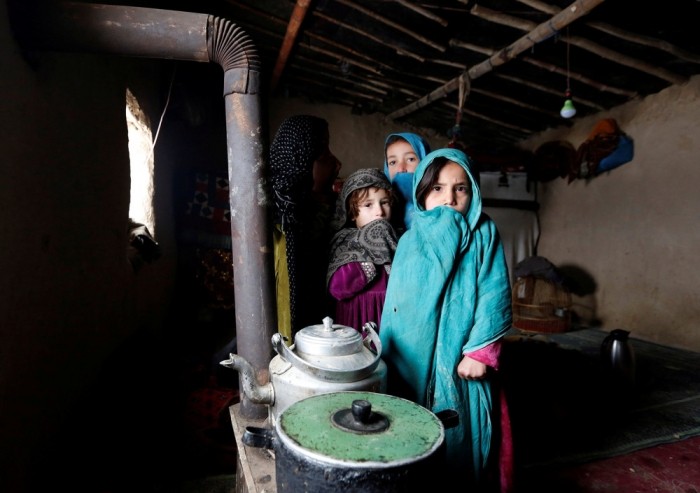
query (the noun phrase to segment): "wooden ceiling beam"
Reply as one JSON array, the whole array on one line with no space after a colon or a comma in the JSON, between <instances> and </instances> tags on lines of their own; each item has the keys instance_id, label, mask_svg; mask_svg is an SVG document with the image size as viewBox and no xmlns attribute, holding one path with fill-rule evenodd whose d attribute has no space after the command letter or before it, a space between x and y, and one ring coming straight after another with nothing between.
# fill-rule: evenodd
<instances>
[{"instance_id":1,"label":"wooden ceiling beam","mask_svg":"<svg viewBox=\"0 0 700 493\"><path fill-rule=\"evenodd\" d=\"M590 22L585 25L600 31L627 41L649 47L652 47L668 53L684 61L692 63L700 64L700 56L678 47L666 41L642 35L631 33L602 22Z\"/></svg>"},{"instance_id":2,"label":"wooden ceiling beam","mask_svg":"<svg viewBox=\"0 0 700 493\"><path fill-rule=\"evenodd\" d=\"M363 93L336 85L333 90L349 95L361 98L380 103L383 101L380 97L373 95ZM322 89L328 87L320 83L316 77L308 78L301 76L297 76L296 80L304 82L309 86L313 85L318 86ZM329 97L332 99L332 96ZM325 93L326 91L322 91Z\"/></svg>"},{"instance_id":3,"label":"wooden ceiling beam","mask_svg":"<svg viewBox=\"0 0 700 493\"><path fill-rule=\"evenodd\" d=\"M307 45L303 47L313 51L324 54L329 57L334 58L340 61L344 61L350 65L354 65L374 74L381 75L381 71L378 70L372 66L366 64L341 55L339 53L324 49L317 46L311 45Z\"/></svg>"},{"instance_id":4,"label":"wooden ceiling beam","mask_svg":"<svg viewBox=\"0 0 700 493\"><path fill-rule=\"evenodd\" d=\"M369 33L349 24L343 22L315 10L312 14L329 22L359 34L369 39L382 46L388 46L395 50L397 54L400 54L405 56L409 56L421 62L425 62L425 58L395 45L393 45Z\"/></svg>"},{"instance_id":5,"label":"wooden ceiling beam","mask_svg":"<svg viewBox=\"0 0 700 493\"><path fill-rule=\"evenodd\" d=\"M583 75L577 72L569 72L568 74L570 78L577 81L592 87L602 92L607 92L631 99L638 97L638 93L634 91L630 91L610 86L606 84L598 82ZM555 65L528 57L523 57L522 61L546 70L556 73L565 77L567 76L567 71ZM597 104L596 107L600 110L605 109Z\"/></svg>"},{"instance_id":6,"label":"wooden ceiling beam","mask_svg":"<svg viewBox=\"0 0 700 493\"><path fill-rule=\"evenodd\" d=\"M342 44L328 38L306 31L305 35L312 39L315 39L345 51L355 56L363 59L385 69L393 70L393 67L386 64L356 50L348 47Z\"/></svg>"},{"instance_id":7,"label":"wooden ceiling beam","mask_svg":"<svg viewBox=\"0 0 700 493\"><path fill-rule=\"evenodd\" d=\"M562 39L570 44L586 50L611 61L640 71L655 76L672 84L682 84L688 81L687 77L672 72L647 62L630 57L610 49L584 38L576 36L562 36Z\"/></svg>"},{"instance_id":8,"label":"wooden ceiling beam","mask_svg":"<svg viewBox=\"0 0 700 493\"><path fill-rule=\"evenodd\" d=\"M678 47L666 41L651 37L630 32L603 22L591 21L584 24L587 26L623 40L664 51L682 60L692 63L700 63L700 56ZM516 0L522 3L547 14L554 15L561 10L559 7L537 0Z\"/></svg>"},{"instance_id":9,"label":"wooden ceiling beam","mask_svg":"<svg viewBox=\"0 0 700 493\"><path fill-rule=\"evenodd\" d=\"M560 35L560 39L572 45L588 51L608 60L655 76L672 84L681 84L687 81L687 78L652 64L628 56L605 47L599 44L579 36ZM501 13L476 5L469 12L480 18L526 32L536 28L536 23Z\"/></svg>"},{"instance_id":10,"label":"wooden ceiling beam","mask_svg":"<svg viewBox=\"0 0 700 493\"><path fill-rule=\"evenodd\" d=\"M296 39L308 10L310 4L310 0L297 0L291 15L278 57L272 72L270 84L270 89L273 93L275 89L287 62L291 51L294 46Z\"/></svg>"},{"instance_id":11,"label":"wooden ceiling beam","mask_svg":"<svg viewBox=\"0 0 700 493\"><path fill-rule=\"evenodd\" d=\"M523 79L502 74L494 74L494 77L496 77L529 87L561 98L562 94L560 90L555 90ZM577 105L581 104L581 105L589 107L597 111L604 111L606 108L595 102L577 96L574 99Z\"/></svg>"},{"instance_id":12,"label":"wooden ceiling beam","mask_svg":"<svg viewBox=\"0 0 700 493\"><path fill-rule=\"evenodd\" d=\"M632 99L638 96L637 92L619 88L604 84L589 78L577 72L568 72L570 78L587 85L591 86L600 91L612 93ZM459 40L455 39L450 39L450 46L463 48L489 56L494 54L495 50ZM554 65L529 57L522 57L520 60L527 63L550 72L554 72L563 76L567 75L566 70ZM599 109L603 109L599 105Z\"/></svg>"},{"instance_id":13,"label":"wooden ceiling beam","mask_svg":"<svg viewBox=\"0 0 700 493\"><path fill-rule=\"evenodd\" d=\"M290 63L290 66L302 72L310 72L320 78L329 78L341 82L368 89L385 97L389 92L388 88L382 89L367 83L363 76L360 82L354 77L342 75L342 73L335 75L334 73L340 72L337 67L330 64L319 62L300 56L297 59L305 64ZM316 69L321 67L323 70L319 71Z\"/></svg>"},{"instance_id":14,"label":"wooden ceiling beam","mask_svg":"<svg viewBox=\"0 0 700 493\"><path fill-rule=\"evenodd\" d=\"M387 115L386 119L395 119L406 115L443 97L459 88L460 79L465 76L473 80L490 71L496 66L506 63L538 42L546 39L572 22L584 15L604 1L605 0L577 0L567 8L547 21L539 25L529 33L484 61L474 66L457 77L415 102Z\"/></svg>"},{"instance_id":15,"label":"wooden ceiling beam","mask_svg":"<svg viewBox=\"0 0 700 493\"><path fill-rule=\"evenodd\" d=\"M359 11L365 15L372 18L405 34L441 52L446 52L446 47L423 36L411 29L409 29L382 16L350 0L334 0L337 2Z\"/></svg>"},{"instance_id":16,"label":"wooden ceiling beam","mask_svg":"<svg viewBox=\"0 0 700 493\"><path fill-rule=\"evenodd\" d=\"M535 105L529 104L519 99L508 97L494 92L476 88L471 88L471 93L475 94L479 94L511 104L528 110L546 115L555 118L559 117L558 109L554 112L547 110ZM577 103L578 99L576 99Z\"/></svg>"},{"instance_id":17,"label":"wooden ceiling beam","mask_svg":"<svg viewBox=\"0 0 700 493\"><path fill-rule=\"evenodd\" d=\"M274 23L286 26L289 23L267 12L262 11L251 6L243 2L235 0L226 0L226 4L227 3L239 9L241 9L251 13L258 17L274 22Z\"/></svg>"},{"instance_id":18,"label":"wooden ceiling beam","mask_svg":"<svg viewBox=\"0 0 700 493\"><path fill-rule=\"evenodd\" d=\"M533 133L532 131L519 126L507 123L500 120L495 119L465 108L461 109L462 114L464 114L493 123L499 126L520 132L528 135ZM461 110L457 104L446 101L442 101L441 105L442 104L458 111Z\"/></svg>"},{"instance_id":19,"label":"wooden ceiling beam","mask_svg":"<svg viewBox=\"0 0 700 493\"><path fill-rule=\"evenodd\" d=\"M420 6L408 1L404 0L394 0L399 4L404 6L418 13L423 16L440 24L445 28L449 23L449 21L438 16L434 14L430 11Z\"/></svg>"},{"instance_id":20,"label":"wooden ceiling beam","mask_svg":"<svg viewBox=\"0 0 700 493\"><path fill-rule=\"evenodd\" d=\"M347 52L357 57L365 60L379 67L386 69L392 69L394 68L384 63L369 56L326 37L307 30L302 34L310 39L314 39ZM266 20L271 21L277 24L286 25L285 21L267 13L240 3L235 0L227 0L227 2L243 9L253 14ZM248 23L246 26L249 30L266 34L278 38L283 38L278 34L261 27L252 25ZM341 54L337 56L343 58Z\"/></svg>"}]
</instances>

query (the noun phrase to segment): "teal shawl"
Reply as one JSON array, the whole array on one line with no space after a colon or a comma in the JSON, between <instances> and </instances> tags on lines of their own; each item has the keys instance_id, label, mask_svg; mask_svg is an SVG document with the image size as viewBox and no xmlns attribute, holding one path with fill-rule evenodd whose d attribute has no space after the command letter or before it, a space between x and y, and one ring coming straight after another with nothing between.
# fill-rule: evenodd
<instances>
[{"instance_id":1,"label":"teal shawl","mask_svg":"<svg viewBox=\"0 0 700 493\"><path fill-rule=\"evenodd\" d=\"M415 173L413 184L413 198L415 203L416 188L427 168L436 157L443 156L464 167L471 182L472 199L465 215L443 205L426 212L417 202L412 226L399 240L388 285L381 323L380 337L383 348L382 356L388 367L388 392L414 401L436 412L452 408L459 413L460 425L446 430L448 464L464 469L465 464L473 464L470 476L477 482L489 459L492 431L491 417L494 405L489 378L478 381L466 381L458 377L457 368L463 354L482 348L499 340L511 326L511 296L508 271L503 249L495 224L482 210L480 190L473 174L471 161L462 151L455 149L439 149L427 155L420 163Z\"/></svg>"}]
</instances>

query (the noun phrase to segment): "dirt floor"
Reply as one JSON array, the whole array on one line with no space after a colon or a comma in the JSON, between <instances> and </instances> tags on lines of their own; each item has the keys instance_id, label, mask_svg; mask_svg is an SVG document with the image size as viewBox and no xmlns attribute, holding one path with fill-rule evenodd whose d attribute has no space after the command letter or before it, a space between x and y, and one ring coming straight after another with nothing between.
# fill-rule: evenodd
<instances>
[{"instance_id":1,"label":"dirt floor","mask_svg":"<svg viewBox=\"0 0 700 493\"><path fill-rule=\"evenodd\" d=\"M551 469L534 470L522 472L518 479L518 491L546 493L700 493L700 436L669 444L660 445L621 456L574 466Z\"/></svg>"}]
</instances>

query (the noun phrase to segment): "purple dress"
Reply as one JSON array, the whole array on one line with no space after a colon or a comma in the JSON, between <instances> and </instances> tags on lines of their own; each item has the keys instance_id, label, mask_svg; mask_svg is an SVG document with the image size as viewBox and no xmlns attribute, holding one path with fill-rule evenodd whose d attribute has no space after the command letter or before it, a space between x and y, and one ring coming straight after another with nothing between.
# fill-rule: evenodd
<instances>
[{"instance_id":1,"label":"purple dress","mask_svg":"<svg viewBox=\"0 0 700 493\"><path fill-rule=\"evenodd\" d=\"M387 271L388 264L381 266L367 262L353 262L341 266L333 274L330 279L328 288L330 293L336 300L336 306L334 322L340 324L352 327L361 332L364 324L371 321L376 323L379 328L389 275Z\"/></svg>"}]
</instances>

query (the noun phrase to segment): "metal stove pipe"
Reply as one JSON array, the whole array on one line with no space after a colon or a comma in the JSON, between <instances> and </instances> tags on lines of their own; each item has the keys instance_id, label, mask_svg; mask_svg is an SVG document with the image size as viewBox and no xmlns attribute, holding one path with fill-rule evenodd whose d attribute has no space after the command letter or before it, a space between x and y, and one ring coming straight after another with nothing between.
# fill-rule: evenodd
<instances>
[{"instance_id":1,"label":"metal stove pipe","mask_svg":"<svg viewBox=\"0 0 700 493\"><path fill-rule=\"evenodd\" d=\"M104 53L135 57L171 59L218 63L224 71L224 93L230 199L236 323L237 352L253 366L262 385L269 381L268 368L271 357L271 336L277 325L274 294L272 253L264 172L265 167L260 98L260 63L252 40L230 20L203 14L135 7L64 2L36 7L17 1L10 5L10 19L21 48L38 50ZM267 418L267 406L253 403L241 393L241 416L252 419Z\"/></svg>"}]
</instances>

